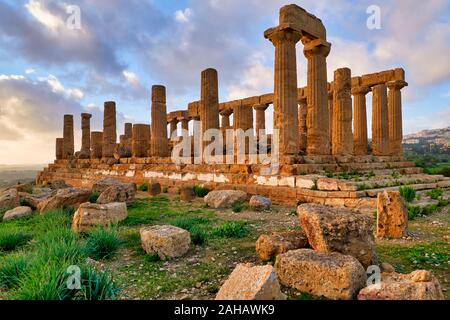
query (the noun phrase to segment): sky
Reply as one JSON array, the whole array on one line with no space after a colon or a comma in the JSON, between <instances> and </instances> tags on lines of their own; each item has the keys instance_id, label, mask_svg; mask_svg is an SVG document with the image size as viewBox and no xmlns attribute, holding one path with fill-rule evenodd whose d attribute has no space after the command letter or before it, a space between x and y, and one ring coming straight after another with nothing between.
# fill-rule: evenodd
<instances>
[{"instance_id":1,"label":"sky","mask_svg":"<svg viewBox=\"0 0 450 320\"><path fill-rule=\"evenodd\" d=\"M276 0L53 0L0 0L0 164L39 164L52 162L55 156L55 139L62 136L63 114L74 114L76 150L81 146L80 114L85 111L93 114L91 130L101 130L103 101L116 101L119 135L123 129L123 122L150 123L150 87L155 84L166 85L168 111L186 109L188 103L199 99L201 70L212 67L218 70L220 102L273 92L274 46L262 36L265 30L278 24L278 9L285 4L295 3L323 20L332 49L327 60L329 81L337 68L350 67L354 76L400 67L404 68L409 86L402 90L404 134L412 133L425 129L440 128L450 126L450 0L379 0L309 0L288 2ZM298 75L299 87L306 85L306 61L301 43L297 47ZM371 4L380 8L380 29L369 29L366 24L372 13L366 11ZM267 115L267 128L271 127L272 117L269 109ZM367 103L369 116L371 100L369 94ZM79 8L79 16L72 9Z\"/></svg>"}]
</instances>

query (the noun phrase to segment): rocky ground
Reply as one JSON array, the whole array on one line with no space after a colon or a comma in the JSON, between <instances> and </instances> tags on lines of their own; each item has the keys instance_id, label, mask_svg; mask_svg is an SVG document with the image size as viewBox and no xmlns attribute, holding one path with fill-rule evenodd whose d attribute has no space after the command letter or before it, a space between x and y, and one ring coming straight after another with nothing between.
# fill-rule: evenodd
<instances>
[{"instance_id":1,"label":"rocky ground","mask_svg":"<svg viewBox=\"0 0 450 320\"><path fill-rule=\"evenodd\" d=\"M263 264L255 255L255 242L260 235L278 231L286 231L300 228L295 207L273 206L267 211L255 211L244 205L239 213L229 209L212 209L205 206L203 199L197 198L191 203L180 202L178 195L165 193L155 197L150 197L144 192L138 192L136 201L128 207L128 219L119 223L118 229L123 245L112 259L98 261L97 265L108 270L119 289L118 299L213 299L220 287L238 263L247 262ZM431 270L440 281L446 299L450 299L450 207L437 207L436 211L415 217L409 224L409 237L398 240L377 240L377 250L379 261L392 264L399 273L408 273L417 269ZM139 230L144 225L171 224L188 228L195 228L200 236L196 244L181 258L165 262L145 253L140 244ZM314 299L318 298L282 286L282 291L291 299ZM0 289L0 299L8 299L12 298L8 290ZM420 197L421 202L433 201L425 194ZM0 263L7 253L0 253ZM0 221L0 232L6 223ZM448 195L448 189L443 195ZM27 250L26 245L22 250Z\"/></svg>"}]
</instances>

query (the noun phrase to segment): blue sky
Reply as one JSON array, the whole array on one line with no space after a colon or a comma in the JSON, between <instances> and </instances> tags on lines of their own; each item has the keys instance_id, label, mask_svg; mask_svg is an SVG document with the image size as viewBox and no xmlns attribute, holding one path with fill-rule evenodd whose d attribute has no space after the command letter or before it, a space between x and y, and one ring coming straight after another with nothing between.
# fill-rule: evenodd
<instances>
[{"instance_id":1,"label":"blue sky","mask_svg":"<svg viewBox=\"0 0 450 320\"><path fill-rule=\"evenodd\" d=\"M92 129L101 129L103 101L117 101L119 128L121 132L123 122L150 123L150 87L154 84L164 84L167 88L169 111L185 109L188 102L199 99L200 71L211 66L219 71L220 100L224 101L273 91L273 45L263 37L264 30L277 24L278 9L289 2L274 0L98 0L94 1L82 0L0 0L0 129L0 163L46 163L54 159L54 139L62 135L62 114L69 113L75 114L76 147L80 147L79 114L86 111L93 113ZM332 48L328 61L329 81L337 67L351 67L353 76L399 67L404 67L409 87L403 90L404 106L404 133L450 125L450 1L436 0L421 2L413 0L354 1L346 0L323 1L317 0L292 1L321 18L327 29ZM67 29L66 5L78 5L81 11L81 30ZM378 5L381 11L381 30L369 30L365 24L369 15L365 12L370 5ZM297 53L299 86L306 84L306 62L299 43ZM272 118L268 114L267 121L269 128Z\"/></svg>"}]
</instances>

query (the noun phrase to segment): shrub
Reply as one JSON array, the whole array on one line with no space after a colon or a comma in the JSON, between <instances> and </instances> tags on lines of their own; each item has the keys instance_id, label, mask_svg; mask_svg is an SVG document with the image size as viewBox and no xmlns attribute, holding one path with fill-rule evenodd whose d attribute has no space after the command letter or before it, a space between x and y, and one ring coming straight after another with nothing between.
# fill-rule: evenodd
<instances>
[{"instance_id":1,"label":"shrub","mask_svg":"<svg viewBox=\"0 0 450 320\"><path fill-rule=\"evenodd\" d=\"M89 199L90 204L91 203L96 203L98 198L99 198L100 194L96 191L95 191L93 192L92 193Z\"/></svg>"},{"instance_id":2,"label":"shrub","mask_svg":"<svg viewBox=\"0 0 450 320\"><path fill-rule=\"evenodd\" d=\"M421 207L417 206L409 206L408 209L408 219L410 220L414 220L417 216L421 215L423 211Z\"/></svg>"},{"instance_id":3,"label":"shrub","mask_svg":"<svg viewBox=\"0 0 450 320\"><path fill-rule=\"evenodd\" d=\"M81 274L81 289L77 296L77 299L88 300L92 301L107 300L115 299L118 291L113 282L107 271L97 271L89 267L83 267Z\"/></svg>"},{"instance_id":4,"label":"shrub","mask_svg":"<svg viewBox=\"0 0 450 320\"><path fill-rule=\"evenodd\" d=\"M243 209L243 203L242 203L238 201L232 204L232 210L234 213L238 213L242 211Z\"/></svg>"},{"instance_id":5,"label":"shrub","mask_svg":"<svg viewBox=\"0 0 450 320\"><path fill-rule=\"evenodd\" d=\"M162 189L162 193L168 193L168 187L163 187Z\"/></svg>"},{"instance_id":6,"label":"shrub","mask_svg":"<svg viewBox=\"0 0 450 320\"><path fill-rule=\"evenodd\" d=\"M408 186L403 186L405 187L400 187L399 190L401 197L408 203L412 202L415 198L416 196L416 191L410 187Z\"/></svg>"},{"instance_id":7,"label":"shrub","mask_svg":"<svg viewBox=\"0 0 450 320\"><path fill-rule=\"evenodd\" d=\"M209 223L209 219L201 217L195 217L193 218L182 218L172 221L171 224L178 227L186 230L190 232L191 236L191 240L193 244L198 245L203 245L207 241L208 233L205 229L200 226Z\"/></svg>"},{"instance_id":8,"label":"shrub","mask_svg":"<svg viewBox=\"0 0 450 320\"><path fill-rule=\"evenodd\" d=\"M443 190L439 188L435 188L437 189L434 189L427 193L428 196L432 199L437 200L441 197L442 197L443 194Z\"/></svg>"},{"instance_id":9,"label":"shrub","mask_svg":"<svg viewBox=\"0 0 450 320\"><path fill-rule=\"evenodd\" d=\"M31 235L23 232L12 230L14 231L5 230L7 231L0 231L0 251L12 251L19 247L23 246L27 243L32 239Z\"/></svg>"},{"instance_id":10,"label":"shrub","mask_svg":"<svg viewBox=\"0 0 450 320\"><path fill-rule=\"evenodd\" d=\"M27 259L23 256L8 256L3 262L0 266L0 287L11 289L17 285L21 276L25 271L27 267Z\"/></svg>"},{"instance_id":11,"label":"shrub","mask_svg":"<svg viewBox=\"0 0 450 320\"><path fill-rule=\"evenodd\" d=\"M101 259L108 259L114 256L121 245L121 241L117 231L112 229L98 228L89 234L86 245L87 253L93 258L98 260Z\"/></svg>"},{"instance_id":12,"label":"shrub","mask_svg":"<svg viewBox=\"0 0 450 320\"><path fill-rule=\"evenodd\" d=\"M157 262L161 260L158 254L157 253L154 253L150 254L146 254L144 258L145 261L149 263L152 263Z\"/></svg>"},{"instance_id":13,"label":"shrub","mask_svg":"<svg viewBox=\"0 0 450 320\"><path fill-rule=\"evenodd\" d=\"M194 245L200 245L200 246L207 242L208 234L208 232L198 226L194 226L190 231L191 240Z\"/></svg>"},{"instance_id":14,"label":"shrub","mask_svg":"<svg viewBox=\"0 0 450 320\"><path fill-rule=\"evenodd\" d=\"M248 235L249 231L246 226L245 223L236 221L229 221L231 222L226 222L219 226L215 228L212 232L213 235L218 237L225 238L242 238Z\"/></svg>"},{"instance_id":15,"label":"shrub","mask_svg":"<svg viewBox=\"0 0 450 320\"><path fill-rule=\"evenodd\" d=\"M145 183L141 185L138 187L139 192L140 191L146 192L148 191L148 187L149 187L148 183Z\"/></svg>"},{"instance_id":16,"label":"shrub","mask_svg":"<svg viewBox=\"0 0 450 320\"><path fill-rule=\"evenodd\" d=\"M202 198L206 196L210 191L210 190L201 186L195 185L193 188L194 194L198 197Z\"/></svg>"}]
</instances>

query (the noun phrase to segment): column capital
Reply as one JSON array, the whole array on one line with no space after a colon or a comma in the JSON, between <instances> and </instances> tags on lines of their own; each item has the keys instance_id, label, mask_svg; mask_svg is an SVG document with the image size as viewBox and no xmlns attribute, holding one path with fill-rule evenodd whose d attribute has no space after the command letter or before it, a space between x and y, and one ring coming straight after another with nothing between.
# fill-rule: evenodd
<instances>
[{"instance_id":1,"label":"column capital","mask_svg":"<svg viewBox=\"0 0 450 320\"><path fill-rule=\"evenodd\" d=\"M316 39L312 40L308 38L304 37L302 38L302 42L304 45L304 55L308 58L315 55L321 55L325 57L329 55L331 48L331 43L328 42L322 39Z\"/></svg>"},{"instance_id":2,"label":"column capital","mask_svg":"<svg viewBox=\"0 0 450 320\"><path fill-rule=\"evenodd\" d=\"M409 85L408 84L406 81L400 80L396 80L394 81L390 81L386 83L386 85L390 90L395 89L399 90Z\"/></svg>"},{"instance_id":3,"label":"column capital","mask_svg":"<svg viewBox=\"0 0 450 320\"><path fill-rule=\"evenodd\" d=\"M277 27L266 30L264 34L264 37L272 42L274 46L284 42L291 42L295 43L299 42L302 36L301 32L292 28L289 24L284 24Z\"/></svg>"},{"instance_id":4,"label":"column capital","mask_svg":"<svg viewBox=\"0 0 450 320\"><path fill-rule=\"evenodd\" d=\"M221 116L228 117L232 114L233 114L233 109L225 109L219 112L219 113Z\"/></svg>"},{"instance_id":5,"label":"column capital","mask_svg":"<svg viewBox=\"0 0 450 320\"><path fill-rule=\"evenodd\" d=\"M92 118L92 114L86 113L82 113L81 116L82 119L90 119Z\"/></svg>"},{"instance_id":6,"label":"column capital","mask_svg":"<svg viewBox=\"0 0 450 320\"><path fill-rule=\"evenodd\" d=\"M307 97L305 96L301 96L303 97L298 97L298 104L301 106L306 106L307 104Z\"/></svg>"},{"instance_id":7,"label":"column capital","mask_svg":"<svg viewBox=\"0 0 450 320\"><path fill-rule=\"evenodd\" d=\"M270 106L266 104L257 104L252 107L257 111L264 111Z\"/></svg>"},{"instance_id":8,"label":"column capital","mask_svg":"<svg viewBox=\"0 0 450 320\"><path fill-rule=\"evenodd\" d=\"M367 86L355 86L357 87L353 87L351 90L352 95L365 95L371 91L371 88Z\"/></svg>"}]
</instances>

